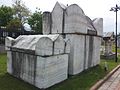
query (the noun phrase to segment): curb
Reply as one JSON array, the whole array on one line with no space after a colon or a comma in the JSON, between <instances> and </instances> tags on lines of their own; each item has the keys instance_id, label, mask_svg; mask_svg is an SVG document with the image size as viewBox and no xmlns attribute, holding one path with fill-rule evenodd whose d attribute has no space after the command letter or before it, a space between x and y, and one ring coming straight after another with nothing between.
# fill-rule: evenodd
<instances>
[{"instance_id":1,"label":"curb","mask_svg":"<svg viewBox=\"0 0 120 90\"><path fill-rule=\"evenodd\" d=\"M89 89L92 90L96 90L107 80L120 68L120 65L119 65L116 67L110 72L102 79L100 80L94 85Z\"/></svg>"}]
</instances>

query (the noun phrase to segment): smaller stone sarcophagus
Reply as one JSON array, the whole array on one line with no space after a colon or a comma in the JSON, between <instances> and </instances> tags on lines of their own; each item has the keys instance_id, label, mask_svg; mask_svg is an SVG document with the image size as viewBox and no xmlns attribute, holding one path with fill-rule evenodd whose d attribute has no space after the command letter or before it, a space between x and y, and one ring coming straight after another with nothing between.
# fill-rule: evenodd
<instances>
[{"instance_id":1,"label":"smaller stone sarcophagus","mask_svg":"<svg viewBox=\"0 0 120 90\"><path fill-rule=\"evenodd\" d=\"M49 87L66 79L67 79L68 73L68 56L67 52L69 52L69 48L70 49L65 41L60 35L56 34L54 35L22 35L15 39L8 37L6 39L6 47L8 60L7 63L7 71L14 76L23 80L40 88L44 88L42 89Z\"/></svg>"}]
</instances>

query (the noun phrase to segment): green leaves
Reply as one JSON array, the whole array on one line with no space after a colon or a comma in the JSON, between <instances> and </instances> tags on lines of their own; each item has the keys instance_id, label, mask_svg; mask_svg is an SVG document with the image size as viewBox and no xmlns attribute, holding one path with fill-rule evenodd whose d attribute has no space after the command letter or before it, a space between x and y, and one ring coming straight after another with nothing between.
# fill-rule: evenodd
<instances>
[{"instance_id":1,"label":"green leaves","mask_svg":"<svg viewBox=\"0 0 120 90\"><path fill-rule=\"evenodd\" d=\"M16 30L20 29L21 25L21 23L19 19L18 18L14 18L16 19L13 19L8 23L6 27L7 27L8 30Z\"/></svg>"},{"instance_id":2,"label":"green leaves","mask_svg":"<svg viewBox=\"0 0 120 90\"><path fill-rule=\"evenodd\" d=\"M9 21L13 19L13 15L14 11L13 13L13 8L7 6L3 6L3 4L0 8L0 26L6 26Z\"/></svg>"},{"instance_id":3,"label":"green leaves","mask_svg":"<svg viewBox=\"0 0 120 90\"><path fill-rule=\"evenodd\" d=\"M14 5L13 3L12 7L7 6L3 6L3 4L0 8L0 28L1 26L6 27L10 29L15 29L16 30L20 28L22 29L24 24L27 22L27 17L29 17L30 13L30 11L29 10L21 0L15 0L13 1Z\"/></svg>"},{"instance_id":4,"label":"green leaves","mask_svg":"<svg viewBox=\"0 0 120 90\"><path fill-rule=\"evenodd\" d=\"M3 26L8 28L6 29L13 30L17 30L21 28L21 30L24 29L24 24L27 23L28 23L33 31L36 32L42 33L42 13L39 8L35 8L37 9L32 15L30 11L25 5L22 1L23 0L13 0L13 4L12 7L4 6L2 5L0 8L0 26Z\"/></svg>"},{"instance_id":5,"label":"green leaves","mask_svg":"<svg viewBox=\"0 0 120 90\"><path fill-rule=\"evenodd\" d=\"M37 32L42 33L42 12L40 11L34 11L36 12L32 14L34 15L31 15L28 19L28 24L29 24L33 31Z\"/></svg>"}]
</instances>

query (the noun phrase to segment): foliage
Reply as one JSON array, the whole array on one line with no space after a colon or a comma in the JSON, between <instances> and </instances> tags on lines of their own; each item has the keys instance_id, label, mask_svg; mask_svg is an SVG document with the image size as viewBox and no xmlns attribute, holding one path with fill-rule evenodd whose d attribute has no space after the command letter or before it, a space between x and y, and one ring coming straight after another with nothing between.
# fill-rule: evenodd
<instances>
[{"instance_id":1,"label":"foliage","mask_svg":"<svg viewBox=\"0 0 120 90\"><path fill-rule=\"evenodd\" d=\"M0 8L0 26L4 26L5 27L9 21L13 19L13 13L14 13L12 8L7 6L2 5Z\"/></svg>"},{"instance_id":2,"label":"foliage","mask_svg":"<svg viewBox=\"0 0 120 90\"><path fill-rule=\"evenodd\" d=\"M62 82L47 89L48 90L89 90L92 85L96 83L99 79L103 78L106 74L114 68L120 63L120 59L119 57L119 62L117 63L113 61L115 60L108 60L107 62L108 66L108 70L109 70L107 73L104 69L104 62L107 60L101 60L101 61L100 65L97 66L89 69L77 75L73 76L68 76L70 77L66 80ZM40 90L37 88L33 87L33 86L22 81L11 76L12 75L7 74L6 68L6 64L7 58L6 54L0 54L0 90Z\"/></svg>"},{"instance_id":3,"label":"foliage","mask_svg":"<svg viewBox=\"0 0 120 90\"><path fill-rule=\"evenodd\" d=\"M21 0L13 0L14 4L13 3L12 8L7 6L3 6L3 4L0 8L0 26L2 26L6 27L7 25L7 28L11 29L15 28L13 29L22 28L20 29L24 30L24 26L23 25L27 22L27 18L30 14L30 11L29 10Z\"/></svg>"},{"instance_id":4,"label":"foliage","mask_svg":"<svg viewBox=\"0 0 120 90\"><path fill-rule=\"evenodd\" d=\"M14 13L15 13L14 17L19 18L19 19L21 22L22 27L21 25L22 28L23 26L27 21L28 16L30 15L30 11L29 10L21 0L14 0L13 2L15 3L12 5L14 9Z\"/></svg>"},{"instance_id":5,"label":"foliage","mask_svg":"<svg viewBox=\"0 0 120 90\"><path fill-rule=\"evenodd\" d=\"M21 26L21 23L19 19L17 18L12 19L7 25L6 28L9 30L19 30Z\"/></svg>"},{"instance_id":6,"label":"foliage","mask_svg":"<svg viewBox=\"0 0 120 90\"><path fill-rule=\"evenodd\" d=\"M39 8L39 11L34 11L36 12L32 14L34 15L31 15L28 19L28 23L33 31L37 32L42 33L42 13Z\"/></svg>"}]
</instances>

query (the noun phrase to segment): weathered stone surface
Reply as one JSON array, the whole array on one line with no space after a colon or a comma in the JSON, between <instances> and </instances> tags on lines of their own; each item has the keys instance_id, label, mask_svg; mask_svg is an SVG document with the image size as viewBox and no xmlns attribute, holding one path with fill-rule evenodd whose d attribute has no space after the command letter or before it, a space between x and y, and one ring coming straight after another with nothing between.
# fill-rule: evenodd
<instances>
[{"instance_id":1,"label":"weathered stone surface","mask_svg":"<svg viewBox=\"0 0 120 90\"><path fill-rule=\"evenodd\" d=\"M43 34L50 34L48 35L24 35L20 36L14 40L13 39L14 43L11 43L12 39L8 40L6 44L8 52L7 51L8 57L8 64L7 69L8 67L8 72L16 77L20 78L27 82L36 86L39 88L44 89L49 87L66 79L67 79L67 75L68 73L72 75L78 74L84 70L99 64L100 60L100 48L101 38L103 30L102 19L96 19L92 21L90 18L85 15L83 11L78 5L74 4L67 7L57 2L52 12L45 12L43 15ZM54 35L49 35L52 34ZM60 34L62 35L57 35Z\"/></svg>"},{"instance_id":2,"label":"weathered stone surface","mask_svg":"<svg viewBox=\"0 0 120 90\"><path fill-rule=\"evenodd\" d=\"M64 39L69 40L70 40L69 44L67 45L70 45L70 49L68 49L66 48L68 51L70 50L69 59L69 74L73 74L71 75L77 74L86 69L90 67L94 66L98 64L100 59L100 52L99 48L101 40L100 38L101 38L103 31L103 19L101 18L99 18L92 20L87 16L85 15L83 10L76 4L72 4L72 5L66 7L63 5L57 2L52 12L51 13L52 17L50 18L52 19L51 24L52 22L51 31L52 29L51 33L58 33L62 35L63 35Z\"/></svg>"},{"instance_id":3,"label":"weathered stone surface","mask_svg":"<svg viewBox=\"0 0 120 90\"><path fill-rule=\"evenodd\" d=\"M86 63L87 61L86 68L84 69L98 65L100 62L100 52L101 38L100 37L92 36L87 36L88 40L86 40L86 43L90 43L89 44L85 46L87 47L86 54L87 52L86 57Z\"/></svg>"},{"instance_id":4,"label":"weathered stone surface","mask_svg":"<svg viewBox=\"0 0 120 90\"><path fill-rule=\"evenodd\" d=\"M29 50L35 50L36 43L38 42L38 41L42 36L43 35L23 35L19 36L19 37L15 39L15 42L13 46L11 47L16 48ZM44 38L46 35L43 36Z\"/></svg>"},{"instance_id":5,"label":"weathered stone surface","mask_svg":"<svg viewBox=\"0 0 120 90\"><path fill-rule=\"evenodd\" d=\"M92 34L102 36L103 28L103 19L101 18L97 18L92 21L89 17L85 15L83 11L77 4L73 4L67 7L62 4L61 4L57 2L51 13L45 12L43 15L43 33L46 34L52 33L56 34L69 33L67 34L71 33L74 34L72 33L87 34Z\"/></svg>"},{"instance_id":6,"label":"weathered stone surface","mask_svg":"<svg viewBox=\"0 0 120 90\"><path fill-rule=\"evenodd\" d=\"M42 28L43 34L50 34L51 32L51 13L49 12L44 12L43 15L43 20L42 25L43 23L43 30Z\"/></svg>"},{"instance_id":7,"label":"weathered stone surface","mask_svg":"<svg viewBox=\"0 0 120 90\"><path fill-rule=\"evenodd\" d=\"M20 36L16 39L15 40L14 45L12 46L14 50L23 49L22 52L25 51L30 51L30 50L34 51L37 55L46 56L61 54L65 53L67 49L67 53L69 52L67 48L68 48L68 44L66 44L67 46L66 48L65 43L67 43L63 40L62 36L61 36L57 34L53 35L24 35Z\"/></svg>"},{"instance_id":8,"label":"weathered stone surface","mask_svg":"<svg viewBox=\"0 0 120 90\"><path fill-rule=\"evenodd\" d=\"M64 33L87 33L87 28L85 24L88 22L85 20L85 15L83 11L78 5L74 4L69 6L68 6L66 10L65 17L65 26Z\"/></svg>"},{"instance_id":9,"label":"weathered stone surface","mask_svg":"<svg viewBox=\"0 0 120 90\"><path fill-rule=\"evenodd\" d=\"M89 54L91 53L93 53L89 50L91 46L90 45L90 38L89 40L90 36L85 36L84 51L85 49L84 54L84 64L83 68L86 69L88 69L89 68L92 61L93 60L89 59Z\"/></svg>"},{"instance_id":10,"label":"weathered stone surface","mask_svg":"<svg viewBox=\"0 0 120 90\"><path fill-rule=\"evenodd\" d=\"M93 25L92 24L92 20L84 14L83 10L76 4L73 4L71 5L66 8L65 17L65 26L64 33L76 33L87 34L87 30L90 30L95 31L95 29Z\"/></svg>"},{"instance_id":11,"label":"weathered stone surface","mask_svg":"<svg viewBox=\"0 0 120 90\"><path fill-rule=\"evenodd\" d=\"M14 43L14 39L10 37L7 37L5 40L5 45L6 45L5 49L7 50L7 72L11 74L12 74L13 70L12 69L12 51L11 53L10 48L13 44Z\"/></svg>"},{"instance_id":12,"label":"weathered stone surface","mask_svg":"<svg viewBox=\"0 0 120 90\"><path fill-rule=\"evenodd\" d=\"M96 31L97 33L97 31L94 25L93 26L93 21L87 16L86 15L87 25L86 23L87 29L87 30Z\"/></svg>"},{"instance_id":13,"label":"weathered stone surface","mask_svg":"<svg viewBox=\"0 0 120 90\"><path fill-rule=\"evenodd\" d=\"M52 33L56 34L69 33L67 34L72 33L87 34L92 34L102 36L103 24L103 19L101 18L94 19L93 21L87 16L85 15L83 11L77 4L73 4L67 7L62 4L61 4L57 2L51 13L49 12L44 12L43 15L43 34L48 34Z\"/></svg>"},{"instance_id":14,"label":"weathered stone surface","mask_svg":"<svg viewBox=\"0 0 120 90\"><path fill-rule=\"evenodd\" d=\"M53 85L66 79L67 79L68 73L67 74L68 70L68 55L66 54L62 55L53 56L45 58L41 57L37 57L37 62L36 77L36 83L35 85L40 88L46 88Z\"/></svg>"},{"instance_id":15,"label":"weathered stone surface","mask_svg":"<svg viewBox=\"0 0 120 90\"><path fill-rule=\"evenodd\" d=\"M75 35L71 34L73 35L69 34L65 36L67 37L65 38L68 38L70 40L71 44L70 52L69 57L69 66L68 71L69 69L69 74L73 74L72 75L80 73L82 70L83 72L84 58L84 36Z\"/></svg>"},{"instance_id":16,"label":"weathered stone surface","mask_svg":"<svg viewBox=\"0 0 120 90\"><path fill-rule=\"evenodd\" d=\"M100 50L101 42L101 38L99 37L94 37L93 50L93 65L91 66L95 66L99 64L100 62Z\"/></svg>"},{"instance_id":17,"label":"weathered stone surface","mask_svg":"<svg viewBox=\"0 0 120 90\"><path fill-rule=\"evenodd\" d=\"M112 50L112 45L114 41L114 32L107 32L106 34L105 32L103 37L105 48L104 52L104 56L108 57L113 55Z\"/></svg>"},{"instance_id":18,"label":"weathered stone surface","mask_svg":"<svg viewBox=\"0 0 120 90\"><path fill-rule=\"evenodd\" d=\"M64 53L65 53L69 54L70 52L70 48L71 44L70 39L66 39L68 38L64 39L65 45Z\"/></svg>"},{"instance_id":19,"label":"weathered stone surface","mask_svg":"<svg viewBox=\"0 0 120 90\"><path fill-rule=\"evenodd\" d=\"M52 23L51 21L52 25L52 32L50 33L62 33L63 32L64 24L64 11L66 7L64 5L57 2L54 8L53 7L52 16Z\"/></svg>"},{"instance_id":20,"label":"weathered stone surface","mask_svg":"<svg viewBox=\"0 0 120 90\"><path fill-rule=\"evenodd\" d=\"M12 67L12 52L11 51L7 51L7 72L11 74L12 74L12 70L13 72Z\"/></svg>"},{"instance_id":21,"label":"weathered stone surface","mask_svg":"<svg viewBox=\"0 0 120 90\"><path fill-rule=\"evenodd\" d=\"M47 56L45 55L50 55L63 54L64 52L65 47L65 43L62 37L58 35L54 36L55 35L49 35L49 39L48 37L42 37L38 42L36 45L36 54L38 55Z\"/></svg>"},{"instance_id":22,"label":"weathered stone surface","mask_svg":"<svg viewBox=\"0 0 120 90\"><path fill-rule=\"evenodd\" d=\"M68 56L67 54L52 56L48 57L44 57L32 55L19 52L12 52L12 62L8 63L12 66L11 67L12 72L8 72L14 76L23 80L38 87L44 89L42 88L47 88L66 79L67 79L68 73Z\"/></svg>"},{"instance_id":23,"label":"weathered stone surface","mask_svg":"<svg viewBox=\"0 0 120 90\"><path fill-rule=\"evenodd\" d=\"M97 18L93 20L93 24L97 31L97 35L99 36L103 36L103 18Z\"/></svg>"},{"instance_id":24,"label":"weathered stone surface","mask_svg":"<svg viewBox=\"0 0 120 90\"><path fill-rule=\"evenodd\" d=\"M68 54L64 54L67 52L68 52L69 46L67 42L68 41L63 40L62 36L58 35L24 35L20 36L14 40L14 43L12 43L12 41L13 39L6 38L7 55L8 59L7 64L7 71L12 75L25 81L38 87L39 88L44 89L42 88L47 88L66 79L67 79L68 73ZM9 48L11 49L8 49Z\"/></svg>"},{"instance_id":25,"label":"weathered stone surface","mask_svg":"<svg viewBox=\"0 0 120 90\"><path fill-rule=\"evenodd\" d=\"M10 37L6 37L5 39L5 43L6 47L5 48L6 50L10 50L10 48L13 44L15 40L16 39L14 39Z\"/></svg>"},{"instance_id":26,"label":"weathered stone surface","mask_svg":"<svg viewBox=\"0 0 120 90\"><path fill-rule=\"evenodd\" d=\"M69 65L68 71L69 69L69 74L74 75L79 73L84 70L97 65L98 63L99 65L100 59L100 45L101 41L100 37L88 36L87 34L86 36L82 35L71 34L67 34L66 37L67 38L69 39L71 43L70 45L72 46L70 48L69 61L68 60L69 64L68 67Z\"/></svg>"}]
</instances>

